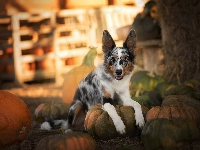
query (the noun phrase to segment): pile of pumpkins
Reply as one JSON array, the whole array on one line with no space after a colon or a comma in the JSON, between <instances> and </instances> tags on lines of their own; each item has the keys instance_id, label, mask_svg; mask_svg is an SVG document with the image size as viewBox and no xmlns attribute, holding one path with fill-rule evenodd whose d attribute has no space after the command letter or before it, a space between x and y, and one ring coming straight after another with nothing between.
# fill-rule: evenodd
<instances>
[{"instance_id":1,"label":"pile of pumpkins","mask_svg":"<svg viewBox=\"0 0 200 150\"><path fill-rule=\"evenodd\" d=\"M200 125L200 95L199 91L200 81L193 79L186 81L182 84L168 83L160 76L155 75L153 72L143 71L137 71L132 76L130 84L130 91L132 99L141 104L144 117L146 122L144 127L141 131L141 139L144 145L145 149L149 150L162 149L181 149L186 144L193 148L193 142L200 139L200 135L199 131ZM87 112L84 124L87 131L87 133L78 132L66 133L61 129L62 133L45 137L37 144L36 150L44 149L71 149L72 147L76 150L90 150L96 149L96 143L95 139L106 140L118 137L132 137L138 134L138 130L135 126L134 108L127 106L116 106L116 110L126 126L126 134L121 135L117 132L113 123L107 112L103 111L101 104L97 104ZM21 142L27 135L30 129L31 123L31 116L27 106L16 96L6 91L0 91L0 104L6 108L0 115L0 134L2 138L0 138L0 148L17 142ZM69 91L65 96L63 92L63 103L59 103L53 102L40 104L35 111L35 120L40 123L44 121L46 117L51 116L55 119L59 119L67 116L69 105L72 101L75 90L79 81L88 73L95 69L94 62L97 53L95 48L91 48L87 55L86 55L82 65L75 68L66 75L63 87L63 91ZM81 69L80 76L73 76ZM12 124L11 122L17 122L16 124Z\"/></svg>"},{"instance_id":2,"label":"pile of pumpkins","mask_svg":"<svg viewBox=\"0 0 200 150\"><path fill-rule=\"evenodd\" d=\"M200 139L200 131L199 133L200 125L200 81L196 79L192 79L188 80L181 84L177 84L176 82L170 83L166 82L161 76L158 76L151 72L145 71L139 71L134 73L131 79L130 87L131 97L142 105L149 109L146 114L145 119L146 123L141 133L141 138L145 147L145 149L149 150L160 149L180 149L187 145L191 148L193 142Z\"/></svg>"}]
</instances>

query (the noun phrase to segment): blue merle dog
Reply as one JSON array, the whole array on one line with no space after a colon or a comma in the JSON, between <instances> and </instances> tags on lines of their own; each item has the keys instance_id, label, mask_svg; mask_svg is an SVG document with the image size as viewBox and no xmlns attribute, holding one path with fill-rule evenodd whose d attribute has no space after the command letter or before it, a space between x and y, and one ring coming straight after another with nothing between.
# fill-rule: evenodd
<instances>
[{"instance_id":1,"label":"blue merle dog","mask_svg":"<svg viewBox=\"0 0 200 150\"><path fill-rule=\"evenodd\" d=\"M103 108L109 115L113 121L117 131L121 134L123 134L126 132L126 128L123 122L120 117L117 113L114 106L116 104L127 106L131 106L134 108L135 112L136 125L142 128L145 122L142 112L141 105L137 102L131 99L129 91L129 85L130 79L132 75L134 67L134 63L136 43L136 34L134 30L131 30L122 46L124 47L116 47L116 44L107 30L104 30L103 33L102 43L102 47L104 54L104 62L97 67L94 71L89 74L82 80L78 86L75 94L74 99L70 107L67 120L58 120L50 121L46 122L41 125L41 129L49 130L53 127L57 126L61 127L67 131L84 131L84 121L87 111L93 106L101 102Z\"/></svg>"}]
</instances>

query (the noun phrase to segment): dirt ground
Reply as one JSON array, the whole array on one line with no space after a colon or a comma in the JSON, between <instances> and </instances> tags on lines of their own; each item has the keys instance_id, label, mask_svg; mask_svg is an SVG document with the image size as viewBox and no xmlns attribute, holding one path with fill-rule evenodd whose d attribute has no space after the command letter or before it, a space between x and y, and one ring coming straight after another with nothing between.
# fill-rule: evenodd
<instances>
[{"instance_id":1,"label":"dirt ground","mask_svg":"<svg viewBox=\"0 0 200 150\"><path fill-rule=\"evenodd\" d=\"M32 117L33 118L35 109L38 105L44 102L50 102L54 101L58 102L62 102L62 87L56 87L53 80L48 80L46 81L45 81L30 83L25 84L21 87L16 87L14 83L12 82L1 82L0 85L0 90L7 90L19 96L27 105L30 110ZM108 140L109 141L96 140L97 144L97 150L145 150L145 149L142 142L140 138L140 136L136 136L132 138L127 137L125 138L119 138ZM20 143L18 143L6 148L0 148L0 149L5 150L33 150L35 149L37 144L40 140L41 139L49 135L55 134L59 134L61 130L43 131L39 130L37 125L34 120L33 120L31 129L27 137ZM195 145L192 149L196 150L200 150L200 140L195 143ZM187 147L184 147L185 150L190 150L191 148Z\"/></svg>"}]
</instances>

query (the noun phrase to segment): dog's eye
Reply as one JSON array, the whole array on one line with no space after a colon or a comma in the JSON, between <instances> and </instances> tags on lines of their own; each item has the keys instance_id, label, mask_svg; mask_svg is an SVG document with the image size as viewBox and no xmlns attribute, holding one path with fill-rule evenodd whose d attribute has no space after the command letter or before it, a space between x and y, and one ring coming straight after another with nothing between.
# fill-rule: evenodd
<instances>
[{"instance_id":1,"label":"dog's eye","mask_svg":"<svg viewBox=\"0 0 200 150\"><path fill-rule=\"evenodd\" d=\"M115 62L116 61L115 58L111 58L110 63L109 61L109 65L113 65Z\"/></svg>"}]
</instances>

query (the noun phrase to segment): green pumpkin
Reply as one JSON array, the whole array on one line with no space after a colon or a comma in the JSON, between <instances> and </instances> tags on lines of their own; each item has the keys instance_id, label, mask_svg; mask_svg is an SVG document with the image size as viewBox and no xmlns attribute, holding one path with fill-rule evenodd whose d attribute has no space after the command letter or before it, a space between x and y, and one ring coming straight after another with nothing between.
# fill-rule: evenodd
<instances>
[{"instance_id":1,"label":"green pumpkin","mask_svg":"<svg viewBox=\"0 0 200 150\"><path fill-rule=\"evenodd\" d=\"M132 99L136 101L142 105L143 105L149 109L152 107L156 106L160 106L162 102L162 98L158 92L154 90L150 90L152 91L147 91L143 93L139 97L135 96L137 97L132 97Z\"/></svg>"},{"instance_id":2,"label":"green pumpkin","mask_svg":"<svg viewBox=\"0 0 200 150\"><path fill-rule=\"evenodd\" d=\"M164 96L173 95L188 95L194 97L195 95L195 91L192 87L181 84L182 85L174 85L170 87L167 88L164 93Z\"/></svg>"},{"instance_id":3,"label":"green pumpkin","mask_svg":"<svg viewBox=\"0 0 200 150\"><path fill-rule=\"evenodd\" d=\"M106 111L103 110L101 104L97 104L87 112L85 120L84 125L89 134L97 139L106 140L118 137L124 137L128 136L132 137L135 133L135 121L134 110L132 107L128 106L121 106L117 105L115 108L119 116L120 116L126 127L126 133L123 135L119 134L116 130L115 126L112 120Z\"/></svg>"},{"instance_id":4,"label":"green pumpkin","mask_svg":"<svg viewBox=\"0 0 200 150\"><path fill-rule=\"evenodd\" d=\"M138 71L133 74L131 78L131 85L133 89L142 89L140 90L145 91L154 90L157 84L164 81L164 79L160 76L156 75L155 73L143 70L142 71Z\"/></svg>"},{"instance_id":5,"label":"green pumpkin","mask_svg":"<svg viewBox=\"0 0 200 150\"><path fill-rule=\"evenodd\" d=\"M160 118L158 119L153 119L147 122L144 127L141 134L141 138L144 144L146 150L170 150L181 149L181 147L185 144L191 144L198 139L199 135L199 130L195 123L192 121L188 121L187 119L179 118L165 119L167 118Z\"/></svg>"},{"instance_id":6,"label":"green pumpkin","mask_svg":"<svg viewBox=\"0 0 200 150\"><path fill-rule=\"evenodd\" d=\"M200 102L190 96L186 95L168 95L170 96L166 96L162 102L161 106L169 106L173 104L180 105L185 105L193 107L197 110L200 115Z\"/></svg>"},{"instance_id":7,"label":"green pumpkin","mask_svg":"<svg viewBox=\"0 0 200 150\"><path fill-rule=\"evenodd\" d=\"M165 90L169 87L170 83L163 81L165 82L158 83L156 87L155 86L155 91L156 91L160 94L162 98L164 98L164 94Z\"/></svg>"},{"instance_id":8,"label":"green pumpkin","mask_svg":"<svg viewBox=\"0 0 200 150\"><path fill-rule=\"evenodd\" d=\"M44 122L46 117L50 117L50 116L54 119L59 119L66 118L68 114L69 105L65 103L57 103L54 102L50 103L43 103L38 106L35 110L34 116L35 114L35 120L40 123L43 122Z\"/></svg>"}]
</instances>

